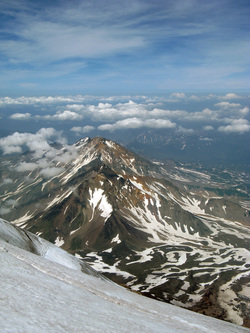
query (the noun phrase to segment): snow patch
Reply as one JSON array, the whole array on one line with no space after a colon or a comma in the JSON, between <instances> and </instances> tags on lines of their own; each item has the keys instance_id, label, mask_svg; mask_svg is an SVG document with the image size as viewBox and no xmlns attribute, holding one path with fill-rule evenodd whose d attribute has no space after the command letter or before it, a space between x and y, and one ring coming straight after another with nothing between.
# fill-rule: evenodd
<instances>
[{"instance_id":1,"label":"snow patch","mask_svg":"<svg viewBox=\"0 0 250 333\"><path fill-rule=\"evenodd\" d=\"M121 241L119 237L119 234L117 234L116 237L114 237L111 241L111 243L117 243L117 244L121 243Z\"/></svg>"},{"instance_id":2,"label":"snow patch","mask_svg":"<svg viewBox=\"0 0 250 333\"><path fill-rule=\"evenodd\" d=\"M59 247L60 247L65 243L63 239L64 238L62 238L58 236L55 241L54 244Z\"/></svg>"},{"instance_id":3,"label":"snow patch","mask_svg":"<svg viewBox=\"0 0 250 333\"><path fill-rule=\"evenodd\" d=\"M105 222L108 219L113 211L113 207L112 206L108 201L106 195L104 194L104 190L99 188L100 189L96 189L92 190L91 188L89 188L89 192L90 196L89 202L92 208L92 217L90 221L93 219L94 213L96 209L100 210L101 212L101 214L100 215L105 218Z\"/></svg>"}]
</instances>

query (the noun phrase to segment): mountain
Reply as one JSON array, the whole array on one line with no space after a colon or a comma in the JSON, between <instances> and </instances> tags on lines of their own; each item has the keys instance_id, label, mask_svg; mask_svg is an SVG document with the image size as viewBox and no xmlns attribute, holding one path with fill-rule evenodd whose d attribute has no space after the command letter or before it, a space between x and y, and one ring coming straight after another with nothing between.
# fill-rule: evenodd
<instances>
[{"instance_id":1,"label":"mountain","mask_svg":"<svg viewBox=\"0 0 250 333\"><path fill-rule=\"evenodd\" d=\"M171 333L182 332L207 332L209 326L209 332L233 333L249 331L244 328L167 304L146 298L131 292L109 281L90 268L86 263L44 240L1 219L0 220L1 297L0 302L0 320L2 333L37 332L80 332L84 331L91 332L148 332L167 332Z\"/></svg>"},{"instance_id":2,"label":"mountain","mask_svg":"<svg viewBox=\"0 0 250 333\"><path fill-rule=\"evenodd\" d=\"M27 152L23 155L4 160L0 171L3 181L1 185L1 209L6 219L42 237L87 261L91 266L111 279L145 295L215 317L231 321L240 325L249 325L248 297L249 265L249 199L243 180L238 179L237 188L231 185L221 177L216 177L200 170L190 170L183 165L165 164L146 160L112 141L101 138L84 138L72 146L54 145L46 151Z\"/></svg>"},{"instance_id":3,"label":"mountain","mask_svg":"<svg viewBox=\"0 0 250 333\"><path fill-rule=\"evenodd\" d=\"M178 132L169 130L150 130L131 132L128 138L119 137L119 134L116 135L119 142L124 142L127 148L136 152L140 153L149 158L164 159L172 159L184 162L201 162L212 167L222 165L226 167L230 165L235 168L249 172L249 161L250 149L248 143L250 139L249 134L240 135L234 134L225 136L225 133L215 133L215 131L204 133L204 131L197 131L193 132L187 131L182 131Z\"/></svg>"}]
</instances>

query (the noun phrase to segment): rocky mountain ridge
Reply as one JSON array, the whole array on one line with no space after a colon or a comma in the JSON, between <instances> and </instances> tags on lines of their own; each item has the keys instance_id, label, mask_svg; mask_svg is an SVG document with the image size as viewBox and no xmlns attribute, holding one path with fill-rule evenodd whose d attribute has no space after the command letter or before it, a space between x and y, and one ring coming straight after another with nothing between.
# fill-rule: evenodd
<instances>
[{"instance_id":1,"label":"rocky mountain ridge","mask_svg":"<svg viewBox=\"0 0 250 333\"><path fill-rule=\"evenodd\" d=\"M115 281L126 285L131 289L152 297L195 310L215 317L232 321L240 325L247 325L249 313L247 308L248 298L249 254L248 250L249 234L249 213L245 202L227 197L215 195L213 191L204 190L201 186L196 190L190 186L194 181L200 185L205 184L216 187L207 174L200 172L190 174L179 168L174 171L161 163L153 163L144 159L113 142L102 138L85 138L70 146L54 146L48 151L43 151L40 156L30 153L21 156L15 160L5 160L1 172L3 181L0 199L7 219L81 257L96 269Z\"/></svg>"}]
</instances>

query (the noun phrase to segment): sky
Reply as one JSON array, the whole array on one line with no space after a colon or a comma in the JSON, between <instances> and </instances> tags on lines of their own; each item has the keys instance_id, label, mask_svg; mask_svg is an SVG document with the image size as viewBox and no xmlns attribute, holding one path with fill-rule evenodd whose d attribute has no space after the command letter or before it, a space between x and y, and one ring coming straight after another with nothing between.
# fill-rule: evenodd
<instances>
[{"instance_id":1,"label":"sky","mask_svg":"<svg viewBox=\"0 0 250 333\"><path fill-rule=\"evenodd\" d=\"M0 3L0 27L1 31L0 50L0 97L41 96L45 96L84 94L102 95L147 94L156 94L179 91L190 92L204 91L209 92L221 91L228 92L246 91L249 87L249 55L250 51L249 26L250 3L245 0L223 0L217 1L191 0L159 1L137 0L119 1L109 0L105 1L95 0L91 1L79 0L68 1L58 0L54 1L8 0Z\"/></svg>"},{"instance_id":2,"label":"sky","mask_svg":"<svg viewBox=\"0 0 250 333\"><path fill-rule=\"evenodd\" d=\"M25 146L37 153L55 140L70 144L85 136L101 136L123 143L123 138L117 134L130 131L138 135L144 130L155 130L178 135L199 135L200 139L209 143L219 136L230 146L228 137L238 142L237 151L243 148L250 136L249 56L250 52L249 23L250 3L245 0L198 1L194 0L157 1L139 0L117 1L81 0L67 1L59 0L51 1L9 0L0 2L0 154L20 153Z\"/></svg>"}]
</instances>

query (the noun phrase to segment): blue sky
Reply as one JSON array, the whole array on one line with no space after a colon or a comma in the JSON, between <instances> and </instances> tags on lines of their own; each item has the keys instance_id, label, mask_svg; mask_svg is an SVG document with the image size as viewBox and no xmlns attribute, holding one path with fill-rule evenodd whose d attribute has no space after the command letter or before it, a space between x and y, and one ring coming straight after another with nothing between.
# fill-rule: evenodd
<instances>
[{"instance_id":1,"label":"blue sky","mask_svg":"<svg viewBox=\"0 0 250 333\"><path fill-rule=\"evenodd\" d=\"M111 1L31 1L9 0L1 2L0 7L1 16L0 21L1 36L0 47L0 95L14 97L24 95L28 96L82 94L106 95L129 94L159 94L173 91L193 92L204 91L208 92L217 91L233 92L249 90L249 65L250 43L249 32L250 2L245 0L197 1L193 0L157 1Z\"/></svg>"}]
</instances>

